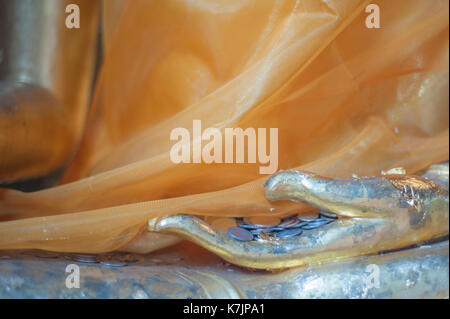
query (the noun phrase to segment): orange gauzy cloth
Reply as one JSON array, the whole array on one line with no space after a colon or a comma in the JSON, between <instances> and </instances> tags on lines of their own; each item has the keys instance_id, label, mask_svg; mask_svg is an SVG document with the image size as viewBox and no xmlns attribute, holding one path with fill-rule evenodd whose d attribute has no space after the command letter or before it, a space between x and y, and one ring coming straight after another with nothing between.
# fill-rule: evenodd
<instances>
[{"instance_id":1,"label":"orange gauzy cloth","mask_svg":"<svg viewBox=\"0 0 450 319\"><path fill-rule=\"evenodd\" d=\"M169 139L171 130L178 127L192 128L193 120L201 120L203 127L228 128L278 128L278 169L297 168L327 176L347 178L353 175L378 175L383 170L401 166L411 173L449 158L449 66L449 2L445 0L379 0L380 28L368 28L366 6L371 2L354 0L300 1L238 0L216 1L142 0L120 1L104 1L105 56L81 147L59 186L29 194L11 190L0 190L0 249L26 248L93 253L117 250L136 239L150 218L169 214L184 213L202 216L234 216L281 215L308 209L305 205L287 202L270 203L264 198L262 185L269 175L259 175L259 164L174 164L168 155L174 142ZM150 244L157 248L159 237L155 236Z\"/></svg>"}]
</instances>

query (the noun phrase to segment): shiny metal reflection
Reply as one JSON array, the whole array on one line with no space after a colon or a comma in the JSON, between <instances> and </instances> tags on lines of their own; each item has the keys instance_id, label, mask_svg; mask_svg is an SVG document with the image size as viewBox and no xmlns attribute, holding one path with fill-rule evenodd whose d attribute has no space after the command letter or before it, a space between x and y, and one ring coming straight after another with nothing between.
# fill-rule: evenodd
<instances>
[{"instance_id":1,"label":"shiny metal reflection","mask_svg":"<svg viewBox=\"0 0 450 319\"><path fill-rule=\"evenodd\" d=\"M95 61L99 12L99 0L79 0L75 2L80 6L81 29L68 29L65 24L67 14L64 8L73 1L67 0L0 0L0 155L0 182L5 183L41 176L61 167L70 158L80 140L87 112L91 92Z\"/></svg>"}]
</instances>

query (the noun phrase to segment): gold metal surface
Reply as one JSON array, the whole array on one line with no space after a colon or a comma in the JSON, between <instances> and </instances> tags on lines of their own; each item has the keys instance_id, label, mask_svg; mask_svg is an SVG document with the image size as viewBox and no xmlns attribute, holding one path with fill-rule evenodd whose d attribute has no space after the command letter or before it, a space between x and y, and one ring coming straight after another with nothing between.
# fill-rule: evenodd
<instances>
[{"instance_id":1,"label":"gold metal surface","mask_svg":"<svg viewBox=\"0 0 450 319\"><path fill-rule=\"evenodd\" d=\"M99 2L95 0L77 0L80 10L80 29L67 29L65 22L67 15L65 7L72 2L68 0L0 0L0 155L0 182L5 182L41 176L61 167L72 155L81 137L90 97L94 70L99 12Z\"/></svg>"}]
</instances>

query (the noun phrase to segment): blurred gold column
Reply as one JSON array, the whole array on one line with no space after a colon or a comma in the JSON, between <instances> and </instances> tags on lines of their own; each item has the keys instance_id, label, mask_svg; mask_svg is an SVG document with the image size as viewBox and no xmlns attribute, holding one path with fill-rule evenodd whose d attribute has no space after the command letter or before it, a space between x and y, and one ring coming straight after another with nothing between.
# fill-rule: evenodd
<instances>
[{"instance_id":1,"label":"blurred gold column","mask_svg":"<svg viewBox=\"0 0 450 319\"><path fill-rule=\"evenodd\" d=\"M81 138L91 93L95 62L99 13L99 2L95 0L0 0L0 182L9 182L43 176L63 166L71 157ZM77 4L80 10L80 28L66 28L66 19L70 12L66 13L67 4Z\"/></svg>"}]
</instances>

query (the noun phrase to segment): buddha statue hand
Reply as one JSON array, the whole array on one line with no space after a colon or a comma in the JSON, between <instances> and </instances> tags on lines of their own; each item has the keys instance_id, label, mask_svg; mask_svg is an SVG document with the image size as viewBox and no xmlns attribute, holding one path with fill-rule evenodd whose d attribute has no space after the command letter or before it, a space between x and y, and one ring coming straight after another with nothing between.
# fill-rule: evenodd
<instances>
[{"instance_id":1,"label":"buddha statue hand","mask_svg":"<svg viewBox=\"0 0 450 319\"><path fill-rule=\"evenodd\" d=\"M338 219L319 228L302 231L302 235L274 240L260 240L240 241L214 229L200 219L189 215L173 215L149 220L149 230L159 232L176 234L188 239L219 255L229 262L253 269L280 269L320 262L373 254L406 248L448 236L449 228L448 163L431 166L420 175L409 175L396 171L390 171L382 176L347 179L333 179L320 176L310 172L291 170L278 172L268 179L264 187L264 194L269 201L288 200L306 203L314 207L338 215Z\"/></svg>"}]
</instances>

